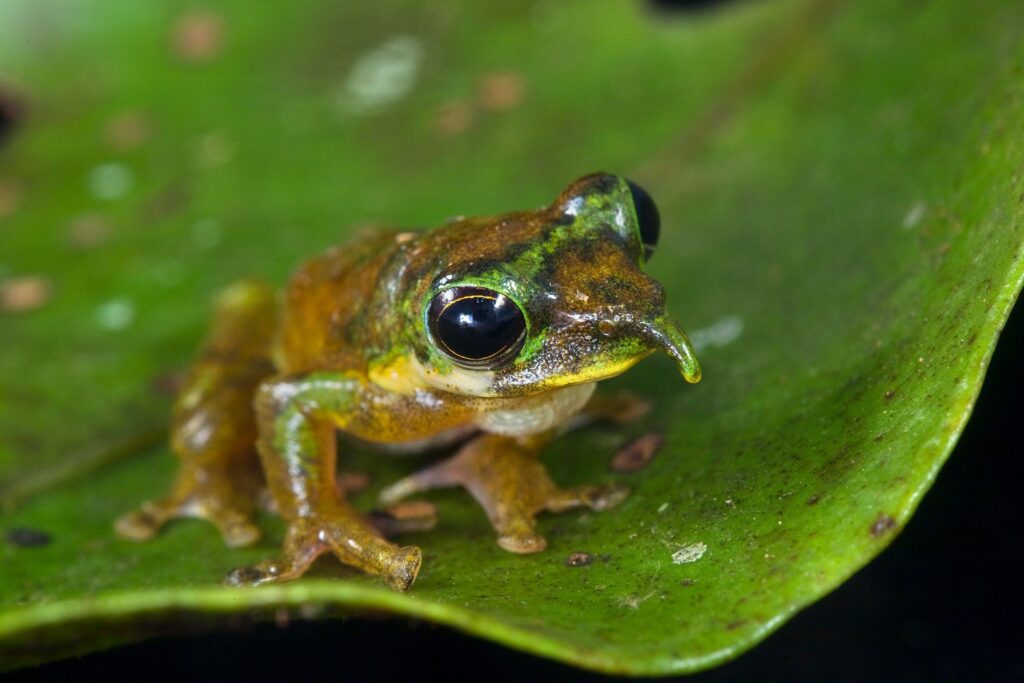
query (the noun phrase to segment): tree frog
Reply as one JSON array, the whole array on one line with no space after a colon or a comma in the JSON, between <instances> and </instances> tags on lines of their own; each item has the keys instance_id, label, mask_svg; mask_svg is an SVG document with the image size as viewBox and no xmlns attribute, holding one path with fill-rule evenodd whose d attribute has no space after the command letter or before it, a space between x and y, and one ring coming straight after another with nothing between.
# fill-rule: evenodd
<instances>
[{"instance_id":1,"label":"tree frog","mask_svg":"<svg viewBox=\"0 0 1024 683\"><path fill-rule=\"evenodd\" d=\"M181 464L170 494L118 519L115 530L128 539L149 540L170 518L202 517L218 527L229 547L250 545L261 536L253 518L265 486L288 527L280 557L231 572L229 584L250 585L298 578L320 554L331 553L341 562L381 577L396 589L406 590L420 571L421 550L389 542L346 499L336 480L337 430L362 440L414 449L447 441L462 443L453 456L385 487L380 502L390 505L412 494L440 487L464 486L483 508L504 550L526 554L546 548L533 519L541 511L610 507L624 497L618 486L558 487L538 459L539 450L558 432L582 420L635 413L628 404L592 397L596 381L618 375L657 349L666 351L689 383L700 380L700 369L688 338L666 310L664 288L642 270L656 247L660 226L657 208L646 191L620 176L598 173L575 180L546 208L487 217L457 218L428 233L376 231L304 263L292 278L280 302L270 287L256 280L237 283L219 295L211 333L188 374L173 410L171 442Z\"/></svg>"}]
</instances>

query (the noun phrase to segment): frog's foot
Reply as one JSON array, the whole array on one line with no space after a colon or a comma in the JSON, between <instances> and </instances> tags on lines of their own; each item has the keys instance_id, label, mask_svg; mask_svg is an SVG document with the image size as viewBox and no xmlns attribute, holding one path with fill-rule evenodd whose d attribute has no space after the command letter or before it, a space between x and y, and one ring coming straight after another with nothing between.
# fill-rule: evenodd
<instances>
[{"instance_id":1,"label":"frog's foot","mask_svg":"<svg viewBox=\"0 0 1024 683\"><path fill-rule=\"evenodd\" d=\"M386 505L391 505L412 494L430 489L457 486L465 487L482 506L498 535L498 545L511 552L530 553L544 550L548 542L536 531L535 516L543 511L559 512L579 507L589 507L595 510L607 509L624 499L628 491L621 486L582 486L566 489L557 488L536 456L536 448L508 437L485 434L468 443L452 458L398 481L381 492L380 501Z\"/></svg>"},{"instance_id":2,"label":"frog's foot","mask_svg":"<svg viewBox=\"0 0 1024 683\"><path fill-rule=\"evenodd\" d=\"M261 533L253 520L256 496L245 475L235 477L231 474L196 469L187 471L183 469L170 495L164 499L144 502L137 510L121 516L115 523L115 530L123 538L134 541L145 541L155 537L167 522L180 518L199 518L207 520L216 526L229 547L249 546L259 540Z\"/></svg>"},{"instance_id":3,"label":"frog's foot","mask_svg":"<svg viewBox=\"0 0 1024 683\"><path fill-rule=\"evenodd\" d=\"M234 586L252 586L271 582L292 580L301 577L320 555L330 552L342 563L382 577L395 589L404 591L412 584L418 573L422 560L421 549L412 546L398 547L381 538L356 512L343 503L339 502L329 506L328 510L309 516L299 517L289 523L281 558L234 570L227 577L224 583Z\"/></svg>"}]
</instances>

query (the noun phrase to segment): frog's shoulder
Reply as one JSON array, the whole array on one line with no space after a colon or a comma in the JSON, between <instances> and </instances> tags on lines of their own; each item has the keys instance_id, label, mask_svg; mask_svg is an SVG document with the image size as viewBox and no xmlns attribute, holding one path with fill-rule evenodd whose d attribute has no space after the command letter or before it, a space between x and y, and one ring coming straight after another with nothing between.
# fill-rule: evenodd
<instances>
[{"instance_id":1,"label":"frog's shoulder","mask_svg":"<svg viewBox=\"0 0 1024 683\"><path fill-rule=\"evenodd\" d=\"M304 372L316 369L363 369L363 353L352 344L352 327L359 325L359 317L372 297L379 280L381 271L401 243L405 233L375 228L363 230L347 243L333 247L304 263L293 275L286 289L281 336L283 371L291 373Z\"/></svg>"}]
</instances>

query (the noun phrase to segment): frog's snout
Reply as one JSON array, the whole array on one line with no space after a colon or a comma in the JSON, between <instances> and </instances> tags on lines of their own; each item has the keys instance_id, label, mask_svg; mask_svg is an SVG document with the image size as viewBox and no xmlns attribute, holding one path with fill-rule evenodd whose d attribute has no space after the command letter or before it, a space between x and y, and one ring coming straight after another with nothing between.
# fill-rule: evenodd
<instances>
[{"instance_id":1,"label":"frog's snout","mask_svg":"<svg viewBox=\"0 0 1024 683\"><path fill-rule=\"evenodd\" d=\"M663 350L676 361L681 373L688 383L698 383L701 378L701 369L691 342L676 321L668 315L661 315L653 320L640 323L640 333L649 342Z\"/></svg>"}]
</instances>

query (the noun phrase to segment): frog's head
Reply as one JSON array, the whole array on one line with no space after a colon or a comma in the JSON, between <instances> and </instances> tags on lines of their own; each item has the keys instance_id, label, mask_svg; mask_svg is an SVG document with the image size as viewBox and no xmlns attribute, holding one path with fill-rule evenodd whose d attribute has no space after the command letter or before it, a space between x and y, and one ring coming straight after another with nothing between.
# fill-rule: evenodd
<instances>
[{"instance_id":1,"label":"frog's head","mask_svg":"<svg viewBox=\"0 0 1024 683\"><path fill-rule=\"evenodd\" d=\"M654 252L659 232L659 214L650 196L636 185L615 175L595 174L576 180L548 207L535 211L459 220L424 237L419 252L435 254L434 263L409 305L419 315L413 347L416 367L428 385L451 392L486 397L521 395L613 377L660 348L675 360L685 380L697 383L701 372L691 344L678 324L666 313L664 288L642 270Z\"/></svg>"}]
</instances>

